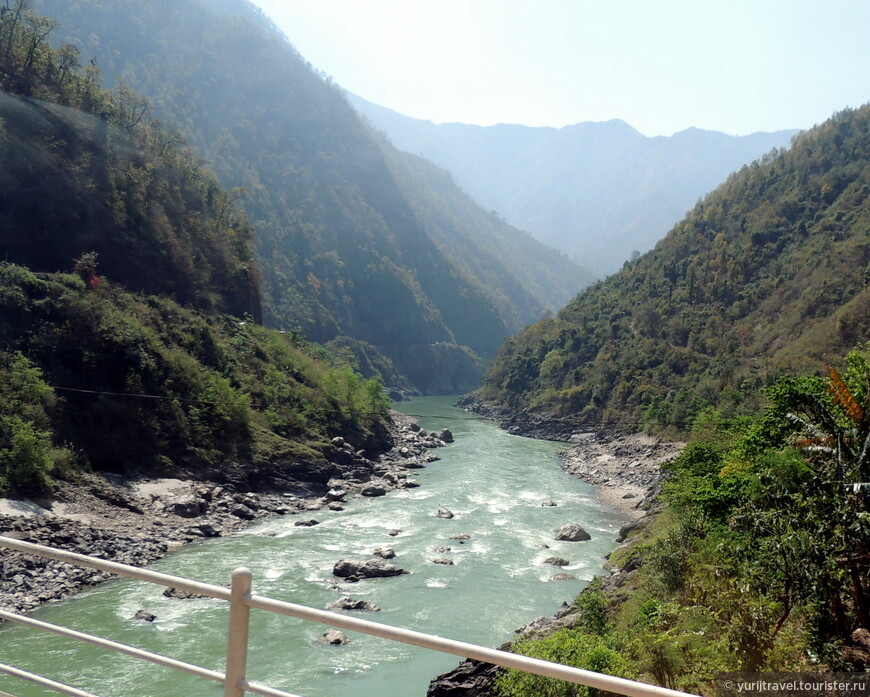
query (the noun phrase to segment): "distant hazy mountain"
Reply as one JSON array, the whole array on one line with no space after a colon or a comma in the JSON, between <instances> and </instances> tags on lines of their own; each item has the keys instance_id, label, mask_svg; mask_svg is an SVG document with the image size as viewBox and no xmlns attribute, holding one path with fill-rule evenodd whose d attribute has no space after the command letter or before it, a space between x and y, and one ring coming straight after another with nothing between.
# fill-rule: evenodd
<instances>
[{"instance_id":1,"label":"distant hazy mountain","mask_svg":"<svg viewBox=\"0 0 870 697\"><path fill-rule=\"evenodd\" d=\"M738 137L690 128L669 137L646 137L622 121L586 122L558 129L505 125L483 127L461 124L440 124L406 117L350 94L351 103L400 149L423 157L451 171L458 185L484 207L498 212L509 223L528 232L547 245L566 252L577 262L602 274L613 273L636 251L648 251L703 196L736 170L776 148L786 147L797 131L783 131Z\"/></svg>"},{"instance_id":2,"label":"distant hazy mountain","mask_svg":"<svg viewBox=\"0 0 870 697\"><path fill-rule=\"evenodd\" d=\"M521 233L476 207L443 176L436 194L427 175L400 177L395 163L400 159L359 117L339 89L325 81L258 9L245 0L33 0L36 9L62 22L54 38L78 46L83 64L94 57L108 85L121 79L151 100L158 118L179 128L227 189L244 187L238 198L255 228L256 251L263 274L264 315L268 324L285 330L301 329L308 339L352 351L367 371L378 370L388 383L416 387L425 392L458 392L475 387L482 358L492 355L503 338L561 305L591 279L573 263L529 237L523 245L513 244ZM538 268L533 284L517 269Z\"/></svg>"}]
</instances>

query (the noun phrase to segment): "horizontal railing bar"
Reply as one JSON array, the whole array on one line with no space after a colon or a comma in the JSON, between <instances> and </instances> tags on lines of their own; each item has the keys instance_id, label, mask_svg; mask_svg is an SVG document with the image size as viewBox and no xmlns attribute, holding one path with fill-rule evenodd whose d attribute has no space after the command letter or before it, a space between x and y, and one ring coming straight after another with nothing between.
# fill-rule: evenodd
<instances>
[{"instance_id":1,"label":"horizontal railing bar","mask_svg":"<svg viewBox=\"0 0 870 697\"><path fill-rule=\"evenodd\" d=\"M59 693L69 695L72 697L98 697L98 696L40 676L4 664L0 664L0 673L4 673L47 688Z\"/></svg>"},{"instance_id":2,"label":"horizontal railing bar","mask_svg":"<svg viewBox=\"0 0 870 697\"><path fill-rule=\"evenodd\" d=\"M324 624L476 660L587 686L632 697L687 697L688 693L576 668L458 641L397 627L255 595L251 595L246 601L251 607Z\"/></svg>"},{"instance_id":3,"label":"horizontal railing bar","mask_svg":"<svg viewBox=\"0 0 870 697\"><path fill-rule=\"evenodd\" d=\"M250 607L307 620L442 652L587 686L632 697L696 697L687 693L541 660L397 627L255 595L249 594L244 597L244 602ZM230 589L74 553L0 536L0 545L23 552L180 589L229 601ZM254 683L243 682L244 690L271 697L297 697ZM64 694L92 696L77 691Z\"/></svg>"},{"instance_id":4,"label":"horizontal railing bar","mask_svg":"<svg viewBox=\"0 0 870 697\"><path fill-rule=\"evenodd\" d=\"M0 618L69 638L74 639L142 660L184 672L223 684L225 678L224 674L203 668L144 650L102 638L6 611L0 609Z\"/></svg>"},{"instance_id":5,"label":"horizontal railing bar","mask_svg":"<svg viewBox=\"0 0 870 697\"><path fill-rule=\"evenodd\" d=\"M118 575L130 577L169 587L175 587L189 592L229 601L231 591L226 587L194 581L188 579L75 553L56 549L3 536L0 536L0 545L18 551L99 570Z\"/></svg>"}]
</instances>

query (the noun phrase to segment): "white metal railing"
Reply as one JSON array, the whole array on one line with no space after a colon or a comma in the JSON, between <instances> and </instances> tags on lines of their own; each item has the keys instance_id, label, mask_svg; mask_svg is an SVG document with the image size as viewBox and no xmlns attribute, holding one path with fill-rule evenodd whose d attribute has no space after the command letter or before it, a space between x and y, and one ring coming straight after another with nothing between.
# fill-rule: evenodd
<instances>
[{"instance_id":1,"label":"white metal railing","mask_svg":"<svg viewBox=\"0 0 870 697\"><path fill-rule=\"evenodd\" d=\"M1 610L0 618L81 641L222 684L225 697L242 697L246 693L272 697L299 697L246 679L249 617L250 609L258 609L366 634L382 638L566 681L632 697L691 697L687 693L563 665L393 626L252 594L252 575L248 569L241 568L232 573L231 588L209 584L6 537L0 535L0 546L21 552L200 594L229 602L229 620L225 672L221 673L136 648ZM92 694L1 663L0 672L26 680L63 694L79 697L97 697Z\"/></svg>"}]
</instances>

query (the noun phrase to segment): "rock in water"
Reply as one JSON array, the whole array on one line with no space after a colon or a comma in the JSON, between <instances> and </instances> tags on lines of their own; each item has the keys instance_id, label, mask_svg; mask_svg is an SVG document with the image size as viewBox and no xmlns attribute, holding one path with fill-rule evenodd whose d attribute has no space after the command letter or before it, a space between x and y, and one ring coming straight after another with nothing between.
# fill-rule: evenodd
<instances>
[{"instance_id":1,"label":"rock in water","mask_svg":"<svg viewBox=\"0 0 870 697\"><path fill-rule=\"evenodd\" d=\"M454 437L452 433L449 429L445 428L440 431L437 435L438 439L446 443L454 443Z\"/></svg>"},{"instance_id":2,"label":"rock in water","mask_svg":"<svg viewBox=\"0 0 870 697\"><path fill-rule=\"evenodd\" d=\"M556 540L563 541L570 541L574 542L579 541L587 541L591 539L591 537L588 532L583 529L578 523L568 523L554 531Z\"/></svg>"},{"instance_id":3,"label":"rock in water","mask_svg":"<svg viewBox=\"0 0 870 697\"><path fill-rule=\"evenodd\" d=\"M373 603L359 599L352 598L348 596L343 596L337 600L330 603L327 609L332 610L347 610L360 611L379 612L382 608Z\"/></svg>"},{"instance_id":4,"label":"rock in water","mask_svg":"<svg viewBox=\"0 0 870 697\"><path fill-rule=\"evenodd\" d=\"M357 579L364 578L390 577L409 573L408 571L386 561L382 559L366 560L349 560L341 559L334 565L333 574L341 578L353 578Z\"/></svg>"},{"instance_id":5,"label":"rock in water","mask_svg":"<svg viewBox=\"0 0 870 697\"><path fill-rule=\"evenodd\" d=\"M345 645L350 643L350 639L340 631L336 630L328 630L319 638L319 642L331 645Z\"/></svg>"},{"instance_id":6,"label":"rock in water","mask_svg":"<svg viewBox=\"0 0 870 697\"><path fill-rule=\"evenodd\" d=\"M438 518L447 519L451 519L455 516L450 510L443 506L439 506L436 516Z\"/></svg>"},{"instance_id":7,"label":"rock in water","mask_svg":"<svg viewBox=\"0 0 870 697\"><path fill-rule=\"evenodd\" d=\"M163 596L170 598L173 598L183 600L208 598L210 597L174 587L168 587L163 592Z\"/></svg>"}]
</instances>

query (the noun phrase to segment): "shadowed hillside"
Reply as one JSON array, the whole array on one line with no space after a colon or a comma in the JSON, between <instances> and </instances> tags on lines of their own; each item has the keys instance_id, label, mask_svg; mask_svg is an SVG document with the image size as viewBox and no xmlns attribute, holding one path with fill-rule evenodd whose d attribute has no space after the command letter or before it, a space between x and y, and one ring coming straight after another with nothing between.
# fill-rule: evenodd
<instances>
[{"instance_id":1,"label":"shadowed hillside","mask_svg":"<svg viewBox=\"0 0 870 697\"><path fill-rule=\"evenodd\" d=\"M206 478L248 488L323 487L337 467L331 438L341 435L356 451L379 452L389 444L385 425L388 403L379 380L362 380L349 365L295 333L281 334L258 325L259 295L248 220L175 134L146 117L143 100L125 87L109 93L98 85L92 70L79 70L72 46L53 51L45 40L54 25L46 18L28 14L21 3L0 15L0 245L0 422L0 493L45 494L56 476L74 480L80 468L134 475Z\"/></svg>"}]
</instances>

